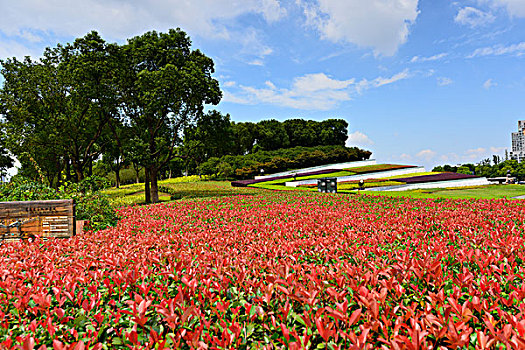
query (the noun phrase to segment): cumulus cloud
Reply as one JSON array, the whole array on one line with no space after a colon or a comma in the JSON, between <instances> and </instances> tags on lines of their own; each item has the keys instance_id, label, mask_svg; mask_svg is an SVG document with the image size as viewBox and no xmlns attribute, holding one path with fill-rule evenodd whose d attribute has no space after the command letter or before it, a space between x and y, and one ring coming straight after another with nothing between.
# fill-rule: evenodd
<instances>
[{"instance_id":1,"label":"cumulus cloud","mask_svg":"<svg viewBox=\"0 0 525 350\"><path fill-rule=\"evenodd\" d=\"M387 78L381 77L376 78L370 81L366 79L363 79L357 83L355 87L357 92L360 93L365 90L372 88L376 88L385 85L394 83L398 81L406 79L410 77L410 73L408 69L403 71L396 74L391 77Z\"/></svg>"},{"instance_id":2,"label":"cumulus cloud","mask_svg":"<svg viewBox=\"0 0 525 350\"><path fill-rule=\"evenodd\" d=\"M442 53L427 57L415 56L409 61L412 63L424 62L435 61L439 60L449 55L447 54L449 53Z\"/></svg>"},{"instance_id":3,"label":"cumulus cloud","mask_svg":"<svg viewBox=\"0 0 525 350\"><path fill-rule=\"evenodd\" d=\"M464 7L459 10L455 18L455 22L472 27L472 28L485 25L490 23L495 20L495 16L490 13L484 12L478 9L471 7Z\"/></svg>"},{"instance_id":4,"label":"cumulus cloud","mask_svg":"<svg viewBox=\"0 0 525 350\"><path fill-rule=\"evenodd\" d=\"M127 1L73 0L20 0L10 1L8 5L2 5L2 19L0 23L0 31L11 37L26 37L31 34L30 40L38 40L38 36L50 33L59 36L80 36L93 29L97 30L114 40L120 40L153 29L164 31L177 25L193 34L210 37L218 37L229 38L230 34L226 27L226 23L241 15L249 13L260 14L267 22L275 22L286 16L286 10L280 5L278 0L245 0L241 2L234 2L227 0L201 0L183 1L157 0L153 5L150 1L132 0Z\"/></svg>"},{"instance_id":5,"label":"cumulus cloud","mask_svg":"<svg viewBox=\"0 0 525 350\"><path fill-rule=\"evenodd\" d=\"M483 88L487 90L491 88L492 87L498 85L491 79L486 80L483 84Z\"/></svg>"},{"instance_id":6,"label":"cumulus cloud","mask_svg":"<svg viewBox=\"0 0 525 350\"><path fill-rule=\"evenodd\" d=\"M243 59L247 63L252 65L263 66L265 57L273 53L273 49L264 44L262 39L259 37L261 36L255 29L251 28L247 28L239 36L238 42L242 45L242 49L238 52L239 58Z\"/></svg>"},{"instance_id":7,"label":"cumulus cloud","mask_svg":"<svg viewBox=\"0 0 525 350\"><path fill-rule=\"evenodd\" d=\"M418 8L418 0L348 0L344 1L336 0L318 0L317 3L308 2L304 0L298 0L303 8L307 24L317 29L320 33L322 38L335 42L347 42L366 47L372 47L376 55L382 54L389 56L393 55L399 46L405 43L408 37L410 26L416 19L419 13Z\"/></svg>"},{"instance_id":8,"label":"cumulus cloud","mask_svg":"<svg viewBox=\"0 0 525 350\"><path fill-rule=\"evenodd\" d=\"M354 133L349 134L346 144L349 147L356 146L369 146L374 144L374 141L370 139L367 135L359 131L355 131Z\"/></svg>"},{"instance_id":9,"label":"cumulus cloud","mask_svg":"<svg viewBox=\"0 0 525 350\"><path fill-rule=\"evenodd\" d=\"M465 151L465 154L468 159L473 160L477 159L483 155L487 152L487 149L482 147L480 147L473 149L467 149L469 150Z\"/></svg>"},{"instance_id":10,"label":"cumulus cloud","mask_svg":"<svg viewBox=\"0 0 525 350\"><path fill-rule=\"evenodd\" d=\"M437 80L438 85L441 86L445 86L449 85L453 83L453 80L451 78L445 77L438 77Z\"/></svg>"},{"instance_id":11,"label":"cumulus cloud","mask_svg":"<svg viewBox=\"0 0 525 350\"><path fill-rule=\"evenodd\" d=\"M498 6L501 6L505 7L508 13L511 17L525 17L525 2L522 0L493 0L494 4Z\"/></svg>"},{"instance_id":12,"label":"cumulus cloud","mask_svg":"<svg viewBox=\"0 0 525 350\"><path fill-rule=\"evenodd\" d=\"M41 55L41 50L35 49L31 45L27 46L13 40L3 40L0 44L0 59L16 57L18 59L22 59L26 56L30 56L37 57Z\"/></svg>"},{"instance_id":13,"label":"cumulus cloud","mask_svg":"<svg viewBox=\"0 0 525 350\"><path fill-rule=\"evenodd\" d=\"M411 155L404 153L400 155L399 158L404 161L409 161L413 159L413 157Z\"/></svg>"},{"instance_id":14,"label":"cumulus cloud","mask_svg":"<svg viewBox=\"0 0 525 350\"><path fill-rule=\"evenodd\" d=\"M376 88L408 78L410 75L408 71L404 71L387 78L379 77L372 80L363 79L357 82L355 78L344 80L340 80L330 77L323 73L307 74L303 76L297 77L293 80L290 88L285 88L277 87L272 81L265 81L265 87L260 88L240 85L238 90L234 93L230 91L224 94L223 101L228 102L251 104L264 103L304 110L330 110L345 101L351 100L353 94L361 93L367 89Z\"/></svg>"},{"instance_id":15,"label":"cumulus cloud","mask_svg":"<svg viewBox=\"0 0 525 350\"><path fill-rule=\"evenodd\" d=\"M470 58L482 56L493 56L510 55L515 54L513 55L521 56L525 54L525 42L520 42L520 43L508 45L507 46L501 45L497 45L490 47L478 48L470 55L466 58Z\"/></svg>"},{"instance_id":16,"label":"cumulus cloud","mask_svg":"<svg viewBox=\"0 0 525 350\"><path fill-rule=\"evenodd\" d=\"M426 150L422 150L416 154L416 158L422 159L426 161L429 161L433 159L437 154L438 153L430 149L424 149Z\"/></svg>"}]
</instances>

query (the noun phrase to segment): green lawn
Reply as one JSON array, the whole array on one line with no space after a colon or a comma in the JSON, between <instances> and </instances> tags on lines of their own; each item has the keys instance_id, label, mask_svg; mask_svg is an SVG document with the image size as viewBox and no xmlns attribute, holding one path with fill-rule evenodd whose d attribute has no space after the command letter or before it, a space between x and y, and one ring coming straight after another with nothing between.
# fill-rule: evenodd
<instances>
[{"instance_id":1,"label":"green lawn","mask_svg":"<svg viewBox=\"0 0 525 350\"><path fill-rule=\"evenodd\" d=\"M368 195L381 196L401 197L422 198L440 198L463 199L475 198L476 199L485 199L510 198L518 196L525 195L525 186L521 185L490 185L488 186L484 186L464 188L434 189L420 189L418 190L393 192L370 191L360 192Z\"/></svg>"},{"instance_id":2,"label":"green lawn","mask_svg":"<svg viewBox=\"0 0 525 350\"><path fill-rule=\"evenodd\" d=\"M206 181L186 182L176 181L172 179L157 182L159 186L168 187L174 190L175 193L183 199L204 198L225 196L257 194L262 190L254 188L244 188L232 187L229 181ZM125 185L118 188L110 188L103 191L110 197L114 206L121 206L137 204L141 204L145 203L144 186L143 182L138 184ZM169 194L160 192L159 197L161 201L170 201L171 195Z\"/></svg>"},{"instance_id":3,"label":"green lawn","mask_svg":"<svg viewBox=\"0 0 525 350\"><path fill-rule=\"evenodd\" d=\"M257 188L253 187L232 187L229 181L208 181L186 182L177 182L173 180L167 180L165 181L159 181L159 186L170 187L179 196L184 200L190 199L240 195L255 195L260 193L265 190L317 191L316 187L308 188L300 187L296 188L268 183L260 183ZM471 198L482 199L509 198L525 195L525 186L519 185L491 185L478 187L450 189L424 189L408 191L390 192L368 191L360 191L361 194L376 196L404 197L419 198L438 198L467 199ZM145 200L143 189L144 184L123 185L120 189L113 188L105 190L104 193L108 194L112 200L115 206L122 206L136 204L143 204ZM166 193L159 193L161 201L170 201L170 195ZM349 191L341 188L340 195L357 193L357 191Z\"/></svg>"}]
</instances>

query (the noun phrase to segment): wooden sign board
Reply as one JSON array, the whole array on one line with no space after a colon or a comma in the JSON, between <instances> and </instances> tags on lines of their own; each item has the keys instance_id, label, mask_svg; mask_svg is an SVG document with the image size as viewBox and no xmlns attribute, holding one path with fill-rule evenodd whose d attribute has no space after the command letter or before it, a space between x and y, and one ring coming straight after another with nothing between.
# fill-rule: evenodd
<instances>
[{"instance_id":1,"label":"wooden sign board","mask_svg":"<svg viewBox=\"0 0 525 350\"><path fill-rule=\"evenodd\" d=\"M19 202L0 202L0 239L9 239L32 238L36 236L43 237L69 238L75 235L75 218L74 201L70 199L68 200L21 201Z\"/></svg>"}]
</instances>

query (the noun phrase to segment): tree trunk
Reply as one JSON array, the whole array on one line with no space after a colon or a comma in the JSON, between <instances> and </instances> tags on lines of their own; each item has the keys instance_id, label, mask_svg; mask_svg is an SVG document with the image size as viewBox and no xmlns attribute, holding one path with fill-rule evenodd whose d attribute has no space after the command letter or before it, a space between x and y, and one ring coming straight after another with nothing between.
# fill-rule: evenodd
<instances>
[{"instance_id":1,"label":"tree trunk","mask_svg":"<svg viewBox=\"0 0 525 350\"><path fill-rule=\"evenodd\" d=\"M120 188L120 169L117 169L115 173L116 179L116 188Z\"/></svg>"},{"instance_id":2,"label":"tree trunk","mask_svg":"<svg viewBox=\"0 0 525 350\"><path fill-rule=\"evenodd\" d=\"M158 187L157 181L158 173L157 169L156 168L152 168L150 173L151 187L150 192L151 190L151 200L154 204L155 203L159 202Z\"/></svg>"},{"instance_id":3,"label":"tree trunk","mask_svg":"<svg viewBox=\"0 0 525 350\"><path fill-rule=\"evenodd\" d=\"M145 201L147 204L151 203L150 183L150 173L148 168L145 168Z\"/></svg>"},{"instance_id":4,"label":"tree trunk","mask_svg":"<svg viewBox=\"0 0 525 350\"><path fill-rule=\"evenodd\" d=\"M75 173L76 181L78 182L82 181L84 177L83 175L82 166L79 162L73 161L73 166Z\"/></svg>"},{"instance_id":5,"label":"tree trunk","mask_svg":"<svg viewBox=\"0 0 525 350\"><path fill-rule=\"evenodd\" d=\"M117 159L117 165L115 170L116 184L116 188L120 188L120 167L121 169L120 161L121 160Z\"/></svg>"},{"instance_id":6,"label":"tree trunk","mask_svg":"<svg viewBox=\"0 0 525 350\"><path fill-rule=\"evenodd\" d=\"M66 162L66 181L71 182L71 164L70 159L67 159Z\"/></svg>"}]
</instances>

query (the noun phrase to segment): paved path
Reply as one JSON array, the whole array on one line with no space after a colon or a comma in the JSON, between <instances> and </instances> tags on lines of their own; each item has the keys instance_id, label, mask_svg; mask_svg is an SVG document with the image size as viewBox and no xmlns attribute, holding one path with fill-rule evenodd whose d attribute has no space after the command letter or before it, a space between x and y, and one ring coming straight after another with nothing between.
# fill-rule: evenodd
<instances>
[{"instance_id":1,"label":"paved path","mask_svg":"<svg viewBox=\"0 0 525 350\"><path fill-rule=\"evenodd\" d=\"M520 199L525 199L525 195L520 195L522 196L513 197L511 198Z\"/></svg>"}]
</instances>

